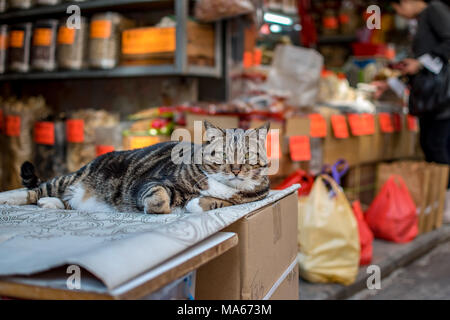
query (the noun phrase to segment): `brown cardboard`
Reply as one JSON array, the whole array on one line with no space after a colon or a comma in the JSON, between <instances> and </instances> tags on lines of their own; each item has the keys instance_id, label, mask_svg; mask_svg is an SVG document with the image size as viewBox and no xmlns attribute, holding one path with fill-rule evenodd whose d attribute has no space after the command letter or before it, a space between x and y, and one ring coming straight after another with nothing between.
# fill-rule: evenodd
<instances>
[{"instance_id":1,"label":"brown cardboard","mask_svg":"<svg viewBox=\"0 0 450 320\"><path fill-rule=\"evenodd\" d=\"M299 270L297 264L288 274L281 284L279 286L271 296L268 300L299 300L299 286L298 288L299 280Z\"/></svg>"},{"instance_id":2,"label":"brown cardboard","mask_svg":"<svg viewBox=\"0 0 450 320\"><path fill-rule=\"evenodd\" d=\"M262 299L270 290L297 257L297 226L298 200L295 192L277 202L251 213L225 229L224 231L237 233L239 238L238 246L211 262L198 269L196 284L196 299L246 299ZM298 299L298 281L292 281L292 274L290 281L288 276L275 291L275 297L283 297L283 299Z\"/></svg>"},{"instance_id":3,"label":"brown cardboard","mask_svg":"<svg viewBox=\"0 0 450 320\"><path fill-rule=\"evenodd\" d=\"M294 116L292 117L287 119L286 122L286 128L285 135L289 137L292 136L306 135L309 136L310 134L310 121L308 117L306 116Z\"/></svg>"}]
</instances>

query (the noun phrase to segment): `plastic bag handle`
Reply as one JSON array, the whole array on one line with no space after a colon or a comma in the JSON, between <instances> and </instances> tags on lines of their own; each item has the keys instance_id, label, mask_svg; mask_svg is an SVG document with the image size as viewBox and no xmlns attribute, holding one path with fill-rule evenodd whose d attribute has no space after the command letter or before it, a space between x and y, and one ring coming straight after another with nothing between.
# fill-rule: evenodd
<instances>
[{"instance_id":1,"label":"plastic bag handle","mask_svg":"<svg viewBox=\"0 0 450 320\"><path fill-rule=\"evenodd\" d=\"M319 179L326 180L330 184L337 197L340 193L341 194L342 191L340 187L336 182L335 180L330 177L330 176L325 174L321 174L319 177Z\"/></svg>"}]
</instances>

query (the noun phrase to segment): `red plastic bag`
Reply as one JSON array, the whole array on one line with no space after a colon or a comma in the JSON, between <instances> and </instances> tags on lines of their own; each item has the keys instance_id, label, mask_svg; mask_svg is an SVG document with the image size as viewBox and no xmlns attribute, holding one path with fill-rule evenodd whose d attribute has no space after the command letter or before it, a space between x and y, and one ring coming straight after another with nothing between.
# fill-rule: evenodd
<instances>
[{"instance_id":1,"label":"red plastic bag","mask_svg":"<svg viewBox=\"0 0 450 320\"><path fill-rule=\"evenodd\" d=\"M372 259L373 249L373 241L374 237L373 234L364 218L363 212L361 206L360 201L354 201L352 204L352 208L356 218L358 226L360 246L360 260L359 265L369 265Z\"/></svg>"},{"instance_id":2,"label":"red plastic bag","mask_svg":"<svg viewBox=\"0 0 450 320\"><path fill-rule=\"evenodd\" d=\"M397 175L392 175L385 183L367 211L365 217L366 220L375 237L399 243L404 243L412 240L418 235L418 221L416 213L416 207L402 177Z\"/></svg>"},{"instance_id":3,"label":"red plastic bag","mask_svg":"<svg viewBox=\"0 0 450 320\"><path fill-rule=\"evenodd\" d=\"M306 172L306 171L299 169L298 169L290 175L279 185L274 189L277 190L281 190L287 188L292 185L295 184L300 184L300 188L298 190L298 196L306 196L310 193L312 186L314 182L314 177Z\"/></svg>"}]
</instances>

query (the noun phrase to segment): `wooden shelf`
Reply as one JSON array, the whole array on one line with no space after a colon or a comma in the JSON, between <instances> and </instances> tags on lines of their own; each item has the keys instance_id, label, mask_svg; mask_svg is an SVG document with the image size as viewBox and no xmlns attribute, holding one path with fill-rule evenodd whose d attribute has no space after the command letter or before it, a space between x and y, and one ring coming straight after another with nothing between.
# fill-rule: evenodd
<instances>
[{"instance_id":1,"label":"wooden shelf","mask_svg":"<svg viewBox=\"0 0 450 320\"><path fill-rule=\"evenodd\" d=\"M91 11L97 11L103 9L108 10L121 8L140 7L145 7L149 9L153 7L164 7L168 8L173 7L174 0L93 0L95 1L77 2L65 2L57 5L49 6L41 6L33 7L29 9L8 11L4 13L0 13L0 20L3 23L8 23L18 21L34 20L36 19L53 16L61 16L67 14L66 11L70 5L77 5L81 10L82 14Z\"/></svg>"},{"instance_id":2,"label":"wooden shelf","mask_svg":"<svg viewBox=\"0 0 450 320\"><path fill-rule=\"evenodd\" d=\"M318 44L346 44L358 41L356 35L331 35L329 36L319 36L318 40Z\"/></svg>"},{"instance_id":3,"label":"wooden shelf","mask_svg":"<svg viewBox=\"0 0 450 320\"><path fill-rule=\"evenodd\" d=\"M187 22L189 10L190 0L96 0L84 2L69 2L53 6L45 6L22 10L13 11L0 14L0 21L7 23L13 23L23 20L33 21L44 17L65 15L67 7L73 3L80 7L82 15L88 12L114 10L119 8L134 11L144 10L174 9L177 23L176 32L176 49L174 63L167 65L137 66L120 66L110 70L95 70L91 69L76 71L37 72L4 74L0 76L0 81L52 80L80 79L144 77L159 76L184 76L221 78L222 74L222 22L215 22L215 29L216 34L215 43L215 65L210 67L190 65L187 60Z\"/></svg>"}]
</instances>

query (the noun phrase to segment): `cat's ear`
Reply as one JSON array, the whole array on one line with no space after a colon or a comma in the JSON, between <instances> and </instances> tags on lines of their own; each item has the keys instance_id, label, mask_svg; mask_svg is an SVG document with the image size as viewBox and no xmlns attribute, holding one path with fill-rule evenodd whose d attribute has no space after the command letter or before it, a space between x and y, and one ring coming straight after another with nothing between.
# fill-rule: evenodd
<instances>
[{"instance_id":1,"label":"cat's ear","mask_svg":"<svg viewBox=\"0 0 450 320\"><path fill-rule=\"evenodd\" d=\"M220 131L223 132L223 130L221 128L217 127L208 121L206 120L204 120L203 123L206 131L210 129L215 129Z\"/></svg>"},{"instance_id":2,"label":"cat's ear","mask_svg":"<svg viewBox=\"0 0 450 320\"><path fill-rule=\"evenodd\" d=\"M268 120L267 122L262 125L262 126L257 129L258 131L263 130L266 132L266 136L267 135L270 129L270 123Z\"/></svg>"}]
</instances>

